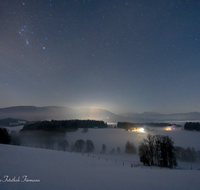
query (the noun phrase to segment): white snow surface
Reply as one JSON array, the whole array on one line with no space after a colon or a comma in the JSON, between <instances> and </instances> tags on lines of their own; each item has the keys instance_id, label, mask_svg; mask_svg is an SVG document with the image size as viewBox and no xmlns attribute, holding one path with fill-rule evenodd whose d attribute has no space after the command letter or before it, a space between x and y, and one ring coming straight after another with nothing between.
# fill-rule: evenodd
<instances>
[{"instance_id":1,"label":"white snow surface","mask_svg":"<svg viewBox=\"0 0 200 190\"><path fill-rule=\"evenodd\" d=\"M0 159L0 190L113 190L127 190L131 189L138 190L161 190L195 190L200 189L200 184L199 175L200 177L199 163L192 164L193 170L190 169L192 163L178 163L182 169L171 169L155 167L143 167L139 161L138 155L134 155L116 154L112 155L108 153L106 154L98 154L102 144L105 143L109 150L118 146L122 149L127 141L133 142L137 146L142 139L146 137L145 133L129 132L119 129L89 129L88 133L82 133L81 129L74 133L68 133L66 138L70 143L73 141L81 138L85 140L90 139L94 142L96 151L92 154L71 153L62 151L42 149L40 148L6 145L0 144L0 150L1 154ZM200 133L181 130L171 131L155 130L152 134L163 134L171 136L177 146L178 145L184 147L195 147L196 150L200 150L200 146L199 142ZM5 182L5 176L7 176L11 179L19 179L19 182ZM23 176L27 176L27 179L34 180L38 180L41 182L21 182L24 180ZM134 167L130 167L132 163Z\"/></svg>"}]
</instances>

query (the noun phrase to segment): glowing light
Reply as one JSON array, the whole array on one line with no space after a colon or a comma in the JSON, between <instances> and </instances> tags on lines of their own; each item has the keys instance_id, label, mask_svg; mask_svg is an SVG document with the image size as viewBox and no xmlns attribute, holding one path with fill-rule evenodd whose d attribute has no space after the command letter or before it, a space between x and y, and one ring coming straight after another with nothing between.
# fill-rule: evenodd
<instances>
[{"instance_id":1,"label":"glowing light","mask_svg":"<svg viewBox=\"0 0 200 190\"><path fill-rule=\"evenodd\" d=\"M134 132L138 132L145 133L145 129L143 128L132 128L127 131Z\"/></svg>"},{"instance_id":2,"label":"glowing light","mask_svg":"<svg viewBox=\"0 0 200 190\"><path fill-rule=\"evenodd\" d=\"M138 128L138 132L144 132L144 128L140 128L139 130Z\"/></svg>"}]
</instances>

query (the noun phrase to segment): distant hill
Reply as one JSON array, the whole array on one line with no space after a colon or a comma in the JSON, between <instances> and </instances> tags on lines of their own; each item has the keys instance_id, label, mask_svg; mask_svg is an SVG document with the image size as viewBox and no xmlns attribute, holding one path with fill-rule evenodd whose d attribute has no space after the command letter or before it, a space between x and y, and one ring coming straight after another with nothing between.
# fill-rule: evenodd
<instances>
[{"instance_id":1,"label":"distant hill","mask_svg":"<svg viewBox=\"0 0 200 190\"><path fill-rule=\"evenodd\" d=\"M0 111L0 119L9 117L12 118L19 118L31 121L42 120L61 119L65 119L67 112L67 114L70 118L72 114L73 116L73 109L72 109L65 107L58 107L54 106L46 107L25 106L17 106L15 107L1 108Z\"/></svg>"},{"instance_id":2,"label":"distant hill","mask_svg":"<svg viewBox=\"0 0 200 190\"><path fill-rule=\"evenodd\" d=\"M169 121L167 122L174 121L178 121L183 122L188 121L192 120L190 121L200 120L200 113L198 112L181 113L169 114L163 114L152 112L146 112L139 114L135 113L131 113L123 114L121 115L126 116L132 118L137 118L142 120L143 119L155 121Z\"/></svg>"},{"instance_id":3,"label":"distant hill","mask_svg":"<svg viewBox=\"0 0 200 190\"><path fill-rule=\"evenodd\" d=\"M12 124L16 124L22 121L25 122L23 121L27 122L25 120L19 119L8 118L4 119L0 119L0 126L10 126Z\"/></svg>"},{"instance_id":4,"label":"distant hill","mask_svg":"<svg viewBox=\"0 0 200 190\"><path fill-rule=\"evenodd\" d=\"M52 119L56 120L60 120L81 119L85 119L102 120L108 123L116 123L119 121L125 121L132 122L136 120L134 119L118 115L115 114L107 110L99 109L94 109L86 108L76 109L65 107L52 106L46 107L23 106L16 106L18 107L14 107L2 108L0 110L0 119L11 117L12 118L21 118L25 120L31 121L46 120L52 120ZM136 122L145 121L142 119L141 121L140 119Z\"/></svg>"},{"instance_id":5,"label":"distant hill","mask_svg":"<svg viewBox=\"0 0 200 190\"><path fill-rule=\"evenodd\" d=\"M141 114L135 113L131 113L118 115L111 112L107 110L101 109L94 109L86 108L76 109L67 107L51 106L46 107L24 106L17 106L15 107L0 108L0 119L11 118L19 118L23 120L32 121L55 120L63 120L78 119L82 119L101 120L108 123L127 122L136 122L140 123L153 122L175 122L180 121L178 122L195 121L200 120L200 113L198 112L183 113L171 114L162 114L150 112L145 112Z\"/></svg>"}]
</instances>

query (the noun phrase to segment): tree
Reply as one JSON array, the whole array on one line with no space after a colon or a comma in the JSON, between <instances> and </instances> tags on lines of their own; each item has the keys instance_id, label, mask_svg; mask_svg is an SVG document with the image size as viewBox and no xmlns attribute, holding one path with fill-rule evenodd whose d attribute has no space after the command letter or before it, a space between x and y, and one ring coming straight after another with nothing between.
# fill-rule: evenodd
<instances>
[{"instance_id":1,"label":"tree","mask_svg":"<svg viewBox=\"0 0 200 190\"><path fill-rule=\"evenodd\" d=\"M68 144L67 140L63 140L58 143L58 147L64 151L69 147L69 142Z\"/></svg>"},{"instance_id":2,"label":"tree","mask_svg":"<svg viewBox=\"0 0 200 190\"><path fill-rule=\"evenodd\" d=\"M101 153L105 153L106 151L106 145L104 144L102 145L102 149Z\"/></svg>"},{"instance_id":3,"label":"tree","mask_svg":"<svg viewBox=\"0 0 200 190\"><path fill-rule=\"evenodd\" d=\"M196 150L192 147L192 148L189 147L185 149L181 147L175 147L175 150L177 158L178 159L182 161L189 162L194 162L198 160L199 160L198 155L198 151L194 151Z\"/></svg>"},{"instance_id":4,"label":"tree","mask_svg":"<svg viewBox=\"0 0 200 190\"><path fill-rule=\"evenodd\" d=\"M151 165L154 165L154 160L155 150L156 146L154 145L155 141L155 136L148 134L146 139L144 139L145 143L148 145L148 149L149 159Z\"/></svg>"},{"instance_id":5,"label":"tree","mask_svg":"<svg viewBox=\"0 0 200 190\"><path fill-rule=\"evenodd\" d=\"M191 130L200 131L200 123L198 122L186 122L184 126L184 129L187 130Z\"/></svg>"},{"instance_id":6,"label":"tree","mask_svg":"<svg viewBox=\"0 0 200 190\"><path fill-rule=\"evenodd\" d=\"M121 153L121 151L120 147L117 147L117 153Z\"/></svg>"},{"instance_id":7,"label":"tree","mask_svg":"<svg viewBox=\"0 0 200 190\"><path fill-rule=\"evenodd\" d=\"M84 140L80 139L76 141L74 146L75 150L75 151L80 152L82 152L84 148L85 144Z\"/></svg>"},{"instance_id":8,"label":"tree","mask_svg":"<svg viewBox=\"0 0 200 190\"><path fill-rule=\"evenodd\" d=\"M176 145L175 150L177 159L182 160L182 153L185 149L181 147L177 146Z\"/></svg>"},{"instance_id":9,"label":"tree","mask_svg":"<svg viewBox=\"0 0 200 190\"><path fill-rule=\"evenodd\" d=\"M94 150L94 145L92 141L91 140L87 140L86 142L85 151L88 152L93 152Z\"/></svg>"},{"instance_id":10,"label":"tree","mask_svg":"<svg viewBox=\"0 0 200 190\"><path fill-rule=\"evenodd\" d=\"M11 138L7 131L8 130L4 128L0 128L0 143L3 144L10 144L11 140Z\"/></svg>"},{"instance_id":11,"label":"tree","mask_svg":"<svg viewBox=\"0 0 200 190\"><path fill-rule=\"evenodd\" d=\"M139 147L139 151L140 161L141 162L145 165L148 164L146 165L150 166L150 158L149 149L148 145L143 142L142 142Z\"/></svg>"},{"instance_id":12,"label":"tree","mask_svg":"<svg viewBox=\"0 0 200 190\"><path fill-rule=\"evenodd\" d=\"M177 166L177 160L175 152L175 149L173 145L174 143L170 137L168 136L164 136L166 144L166 165L164 166L172 168L173 166Z\"/></svg>"},{"instance_id":13,"label":"tree","mask_svg":"<svg viewBox=\"0 0 200 190\"><path fill-rule=\"evenodd\" d=\"M173 145L174 143L171 139L171 138L167 136L163 136L159 135L153 136L148 134L146 139L145 139L140 143L139 150L140 161L145 165L145 164L150 165L157 165L165 167L169 167L172 168L173 166L177 166L177 161L175 151L175 149Z\"/></svg>"},{"instance_id":14,"label":"tree","mask_svg":"<svg viewBox=\"0 0 200 190\"><path fill-rule=\"evenodd\" d=\"M135 154L137 150L137 149L134 144L129 142L128 140L125 146L125 153L130 154Z\"/></svg>"},{"instance_id":15,"label":"tree","mask_svg":"<svg viewBox=\"0 0 200 190\"><path fill-rule=\"evenodd\" d=\"M114 148L109 152L112 154L116 153L115 152L115 149Z\"/></svg>"}]
</instances>

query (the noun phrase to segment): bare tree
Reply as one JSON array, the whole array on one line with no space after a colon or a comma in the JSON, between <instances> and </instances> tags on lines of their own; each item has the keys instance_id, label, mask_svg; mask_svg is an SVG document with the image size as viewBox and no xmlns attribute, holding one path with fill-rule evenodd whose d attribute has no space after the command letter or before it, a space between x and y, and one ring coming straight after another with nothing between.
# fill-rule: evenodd
<instances>
[{"instance_id":1,"label":"bare tree","mask_svg":"<svg viewBox=\"0 0 200 190\"><path fill-rule=\"evenodd\" d=\"M140 143L139 150L140 161L145 165L145 164L150 165L157 165L165 167L169 167L172 168L173 166L177 166L176 156L175 151L175 149L173 145L174 143L171 139L170 137L166 136L159 136L161 135L153 136L149 134L148 134L146 139L145 139Z\"/></svg>"}]
</instances>

